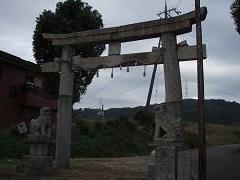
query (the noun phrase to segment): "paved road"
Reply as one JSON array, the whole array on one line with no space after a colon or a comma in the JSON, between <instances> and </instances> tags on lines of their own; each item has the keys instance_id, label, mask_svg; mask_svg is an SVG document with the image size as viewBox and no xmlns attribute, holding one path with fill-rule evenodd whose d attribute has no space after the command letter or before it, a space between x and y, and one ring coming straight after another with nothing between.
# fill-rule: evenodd
<instances>
[{"instance_id":1,"label":"paved road","mask_svg":"<svg viewBox=\"0 0 240 180\"><path fill-rule=\"evenodd\" d=\"M207 151L207 168L208 170L207 174L208 176L208 180L240 180L240 158L238 158L234 152L236 149L240 147L240 145L228 145L226 146L222 146L213 148L209 148ZM196 150L192 152L192 160L193 170L194 174L197 174L198 170L198 157L197 152Z\"/></svg>"}]
</instances>

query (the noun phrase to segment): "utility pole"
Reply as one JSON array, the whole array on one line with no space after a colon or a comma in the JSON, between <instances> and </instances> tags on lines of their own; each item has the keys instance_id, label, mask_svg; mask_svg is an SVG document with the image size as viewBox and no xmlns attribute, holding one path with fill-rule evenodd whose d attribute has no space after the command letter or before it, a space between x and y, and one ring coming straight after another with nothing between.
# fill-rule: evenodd
<instances>
[{"instance_id":1,"label":"utility pole","mask_svg":"<svg viewBox=\"0 0 240 180\"><path fill-rule=\"evenodd\" d=\"M148 95L146 104L145 108L147 112L149 110L152 94L153 87L155 79L157 68L157 64L154 64L154 66L151 79ZM159 13L160 14L157 14L161 20L161 15L164 14L164 19L167 20L169 16L170 17L171 17L170 14L173 11L178 15L181 13L175 9L177 8L168 9L167 2L166 0L165 1L165 9L164 11ZM162 47L161 46L161 36L159 39L158 48Z\"/></svg>"},{"instance_id":2,"label":"utility pole","mask_svg":"<svg viewBox=\"0 0 240 180\"><path fill-rule=\"evenodd\" d=\"M196 29L197 49L197 53L198 59L197 63L198 85L198 109L199 137L199 180L206 180L207 178L206 155L206 128L205 111L205 107L204 86L204 75L203 66L202 45L202 29L201 25L200 6L200 0L195 0L196 23Z\"/></svg>"},{"instance_id":3,"label":"utility pole","mask_svg":"<svg viewBox=\"0 0 240 180\"><path fill-rule=\"evenodd\" d=\"M149 90L146 104L145 108L147 112L149 110L151 98L152 96L152 92L155 79L157 68L158 65L156 64L154 64L154 66L151 79ZM160 48L161 38L159 39L159 43L158 47Z\"/></svg>"}]
</instances>

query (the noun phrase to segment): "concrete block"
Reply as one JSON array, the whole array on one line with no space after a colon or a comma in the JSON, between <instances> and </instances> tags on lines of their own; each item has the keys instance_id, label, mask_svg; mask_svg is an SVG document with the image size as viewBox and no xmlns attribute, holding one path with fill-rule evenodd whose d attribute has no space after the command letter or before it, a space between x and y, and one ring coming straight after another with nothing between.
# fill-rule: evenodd
<instances>
[{"instance_id":1,"label":"concrete block","mask_svg":"<svg viewBox=\"0 0 240 180\"><path fill-rule=\"evenodd\" d=\"M109 55L120 55L121 53L121 42L113 42L109 43Z\"/></svg>"},{"instance_id":2,"label":"concrete block","mask_svg":"<svg viewBox=\"0 0 240 180\"><path fill-rule=\"evenodd\" d=\"M30 147L30 155L35 156L46 156L48 153L48 145L46 144L31 144Z\"/></svg>"}]
</instances>

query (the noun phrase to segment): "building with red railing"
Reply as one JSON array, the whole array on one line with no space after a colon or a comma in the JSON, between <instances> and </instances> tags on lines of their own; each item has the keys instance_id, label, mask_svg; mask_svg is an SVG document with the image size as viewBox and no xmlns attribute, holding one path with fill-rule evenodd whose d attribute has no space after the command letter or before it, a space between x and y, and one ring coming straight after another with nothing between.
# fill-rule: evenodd
<instances>
[{"instance_id":1,"label":"building with red railing","mask_svg":"<svg viewBox=\"0 0 240 180\"><path fill-rule=\"evenodd\" d=\"M0 51L0 128L4 128L23 122L30 122L31 119L38 117L40 109L45 106L50 107L53 111L57 112L57 100L49 100L45 98L44 99L42 85L43 77L40 71L40 67L38 65L2 51Z\"/></svg>"}]
</instances>

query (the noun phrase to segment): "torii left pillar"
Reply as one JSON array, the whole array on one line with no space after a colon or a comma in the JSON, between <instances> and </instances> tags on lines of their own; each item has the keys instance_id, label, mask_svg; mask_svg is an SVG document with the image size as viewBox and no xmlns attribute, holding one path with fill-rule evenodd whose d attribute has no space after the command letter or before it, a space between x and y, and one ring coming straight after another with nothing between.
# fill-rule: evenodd
<instances>
[{"instance_id":1,"label":"torii left pillar","mask_svg":"<svg viewBox=\"0 0 240 180\"><path fill-rule=\"evenodd\" d=\"M58 168L66 168L70 167L71 149L71 137L72 115L72 109L73 87L73 74L71 66L71 62L73 51L72 47L70 46L63 46L62 49L61 65L60 82L59 95L58 104L57 125L56 146L55 162L55 166Z\"/></svg>"}]
</instances>

